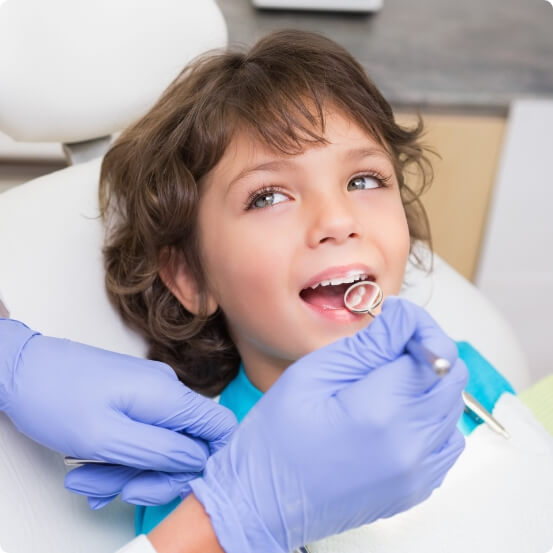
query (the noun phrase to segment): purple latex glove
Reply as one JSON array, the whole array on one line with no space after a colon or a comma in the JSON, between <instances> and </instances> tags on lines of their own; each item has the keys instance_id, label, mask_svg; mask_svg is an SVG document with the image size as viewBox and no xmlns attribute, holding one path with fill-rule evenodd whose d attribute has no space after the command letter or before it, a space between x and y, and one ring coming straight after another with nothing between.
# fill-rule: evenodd
<instances>
[{"instance_id":1,"label":"purple latex glove","mask_svg":"<svg viewBox=\"0 0 553 553\"><path fill-rule=\"evenodd\" d=\"M68 488L88 496L92 507L99 508L121 492L124 500L147 504L162 504L189 491L187 482L201 472L209 455L225 445L236 426L236 419L229 410L192 391L179 382L173 370L166 364L114 353L70 341L42 336L17 321L0 318L0 411L4 411L20 431L44 446L74 457L96 459L123 466L86 466L69 473L66 480Z\"/></svg>"},{"instance_id":2,"label":"purple latex glove","mask_svg":"<svg viewBox=\"0 0 553 553\"><path fill-rule=\"evenodd\" d=\"M134 504L150 506L162 505L169 503L178 496L183 498L190 493L189 481L198 477L198 472L176 472L172 473L156 471L147 471L126 466L114 465L108 467L100 465L89 464L75 469L67 474L65 482L66 488L75 493L87 496L89 505L93 509L101 509L120 494L122 500Z\"/></svg>"},{"instance_id":3,"label":"purple latex glove","mask_svg":"<svg viewBox=\"0 0 553 553\"><path fill-rule=\"evenodd\" d=\"M465 365L458 359L456 346L424 310L404 300L390 298L385 301L382 312L369 326L352 337L342 339L300 359L289 368L248 414L227 445L208 459L203 477L189 482L193 492L206 509L221 545L227 553L283 553L310 542L406 510L428 497L439 485L464 448L464 438L455 426L464 408L461 394L468 377ZM450 374L440 380L428 366L419 365L404 349L411 336L452 363Z\"/></svg>"}]
</instances>

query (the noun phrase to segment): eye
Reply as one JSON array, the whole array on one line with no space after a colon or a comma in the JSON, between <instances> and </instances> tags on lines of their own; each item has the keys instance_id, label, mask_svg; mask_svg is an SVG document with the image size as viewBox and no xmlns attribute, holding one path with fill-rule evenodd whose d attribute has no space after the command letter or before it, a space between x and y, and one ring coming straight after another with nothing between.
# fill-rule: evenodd
<instances>
[{"instance_id":1,"label":"eye","mask_svg":"<svg viewBox=\"0 0 553 553\"><path fill-rule=\"evenodd\" d=\"M379 176L370 174L366 174L353 177L348 183L347 187L348 191L357 190L365 190L379 188L385 186L385 183L383 178Z\"/></svg>"},{"instance_id":2,"label":"eye","mask_svg":"<svg viewBox=\"0 0 553 553\"><path fill-rule=\"evenodd\" d=\"M272 188L268 188L253 192L248 199L246 206L247 209L259 209L269 207L288 200L289 199L287 195Z\"/></svg>"}]
</instances>

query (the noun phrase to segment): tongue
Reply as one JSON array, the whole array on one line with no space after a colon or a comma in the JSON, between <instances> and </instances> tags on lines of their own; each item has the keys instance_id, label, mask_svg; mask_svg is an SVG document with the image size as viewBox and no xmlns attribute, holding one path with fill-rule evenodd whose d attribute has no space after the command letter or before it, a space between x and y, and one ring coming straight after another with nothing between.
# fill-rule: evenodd
<instances>
[{"instance_id":1,"label":"tongue","mask_svg":"<svg viewBox=\"0 0 553 553\"><path fill-rule=\"evenodd\" d=\"M322 308L333 309L344 309L344 294L350 285L351 284L346 283L338 285L319 286L315 289L307 288L301 291L300 295L302 299L308 303Z\"/></svg>"}]
</instances>

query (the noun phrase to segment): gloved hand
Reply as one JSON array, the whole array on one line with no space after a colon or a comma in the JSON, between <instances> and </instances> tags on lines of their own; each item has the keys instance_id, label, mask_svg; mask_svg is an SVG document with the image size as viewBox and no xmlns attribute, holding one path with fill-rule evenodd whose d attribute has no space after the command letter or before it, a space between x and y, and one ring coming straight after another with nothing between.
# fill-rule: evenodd
<instances>
[{"instance_id":1,"label":"gloved hand","mask_svg":"<svg viewBox=\"0 0 553 553\"><path fill-rule=\"evenodd\" d=\"M110 352L70 341L42 336L19 322L0 318L0 411L4 411L20 431L44 446L74 457L97 459L124 466L84 466L69 473L65 482L68 488L88 496L92 508L99 508L120 493L125 500L149 505L166 503L178 495L188 494L187 482L201 472L209 455L226 444L236 425L236 419L229 410L192 391L179 382L173 370L165 364Z\"/></svg>"},{"instance_id":2,"label":"gloved hand","mask_svg":"<svg viewBox=\"0 0 553 553\"><path fill-rule=\"evenodd\" d=\"M227 553L288 552L301 545L406 510L428 497L441 482L464 448L464 438L455 426L464 409L461 393L467 381L466 367L457 357L456 346L424 310L404 300L389 298L384 303L382 313L367 327L352 337L342 339L302 358L290 366L245 418L227 445L208 459L203 477L190 482L191 489L208 514L220 544ZM412 337L452 363L450 374L439 380L430 367L418 364L405 350L406 342Z\"/></svg>"}]
</instances>

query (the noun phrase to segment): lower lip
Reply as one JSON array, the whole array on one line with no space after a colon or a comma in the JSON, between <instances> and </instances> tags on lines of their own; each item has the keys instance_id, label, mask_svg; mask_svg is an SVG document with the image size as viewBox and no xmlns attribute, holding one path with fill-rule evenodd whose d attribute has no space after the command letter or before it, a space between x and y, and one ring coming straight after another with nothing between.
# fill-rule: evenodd
<instances>
[{"instance_id":1,"label":"lower lip","mask_svg":"<svg viewBox=\"0 0 553 553\"><path fill-rule=\"evenodd\" d=\"M330 321L342 323L347 323L358 322L365 315L356 314L351 312L346 308L336 308L328 307L328 308L315 305L309 303L300 298L303 304L307 306L312 312L325 319Z\"/></svg>"}]
</instances>

